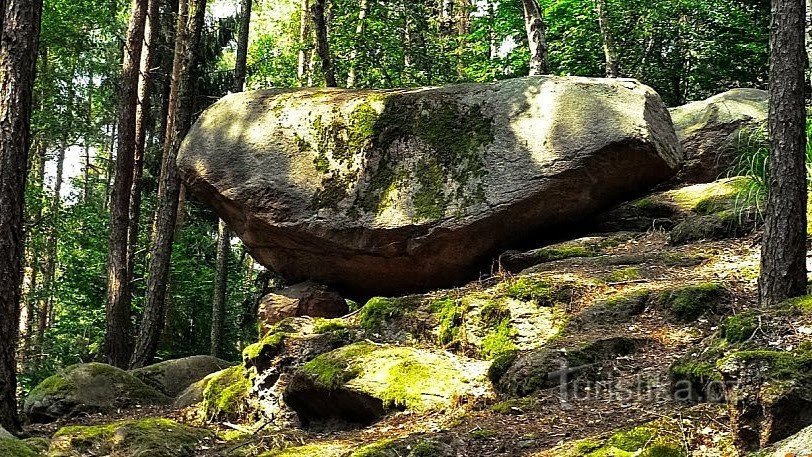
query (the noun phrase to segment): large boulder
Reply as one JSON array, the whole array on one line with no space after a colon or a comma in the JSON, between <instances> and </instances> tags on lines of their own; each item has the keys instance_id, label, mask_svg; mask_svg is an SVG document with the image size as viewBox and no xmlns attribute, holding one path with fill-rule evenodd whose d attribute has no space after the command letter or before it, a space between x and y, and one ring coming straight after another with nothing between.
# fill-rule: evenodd
<instances>
[{"instance_id":1,"label":"large boulder","mask_svg":"<svg viewBox=\"0 0 812 457\"><path fill-rule=\"evenodd\" d=\"M49 422L66 417L71 417L85 413L106 412L138 405L165 404L170 402L169 398L155 389L145 384L130 373L109 365L98 363L89 363L70 366L43 381L33 389L26 398L24 404L24 411L31 422Z\"/></svg>"},{"instance_id":2,"label":"large boulder","mask_svg":"<svg viewBox=\"0 0 812 457\"><path fill-rule=\"evenodd\" d=\"M812 426L809 426L796 434L776 444L769 455L772 457L799 456L812 455Z\"/></svg>"},{"instance_id":3,"label":"large boulder","mask_svg":"<svg viewBox=\"0 0 812 457\"><path fill-rule=\"evenodd\" d=\"M210 374L228 367L233 364L215 357L204 355L199 355L179 359L169 360L131 371L133 375L148 385L170 397L175 397L192 384L204 378Z\"/></svg>"},{"instance_id":4,"label":"large boulder","mask_svg":"<svg viewBox=\"0 0 812 457\"><path fill-rule=\"evenodd\" d=\"M695 102L671 109L671 113L678 138L686 154L686 161L678 176L679 181L690 183L702 183L712 181L726 174L736 159L736 151L742 144L746 144L753 131L763 127L768 117L768 93L762 90L738 88L722 93L705 100Z\"/></svg>"},{"instance_id":5,"label":"large boulder","mask_svg":"<svg viewBox=\"0 0 812 457\"><path fill-rule=\"evenodd\" d=\"M328 287L317 284L311 281L306 281L266 295L261 300L259 306L259 322L263 333L268 331L271 326L287 318L305 316L313 317L332 318L341 317L349 312L349 308L345 299L337 292Z\"/></svg>"},{"instance_id":6,"label":"large boulder","mask_svg":"<svg viewBox=\"0 0 812 457\"><path fill-rule=\"evenodd\" d=\"M359 294L390 294L447 285L475 275L484 260L516 242L544 237L545 230L570 223L672 177L681 162L682 153L668 112L655 91L633 80L548 77L522 78L484 85L468 84L443 87L385 91L320 89L254 91L229 95L207 110L186 136L177 161L180 174L195 194L215 208L241 238L258 261L291 280L311 279Z\"/></svg>"},{"instance_id":7,"label":"large boulder","mask_svg":"<svg viewBox=\"0 0 812 457\"><path fill-rule=\"evenodd\" d=\"M308 362L293 374L284 394L284 402L296 412L304 425L337 420L351 423L368 424L378 419L388 411L395 409L407 409L415 411L439 410L451 407L455 402L489 395L489 387L485 378L488 362L469 360L446 352L425 350L402 346L380 345L370 342L358 342L321 355Z\"/></svg>"}]
</instances>

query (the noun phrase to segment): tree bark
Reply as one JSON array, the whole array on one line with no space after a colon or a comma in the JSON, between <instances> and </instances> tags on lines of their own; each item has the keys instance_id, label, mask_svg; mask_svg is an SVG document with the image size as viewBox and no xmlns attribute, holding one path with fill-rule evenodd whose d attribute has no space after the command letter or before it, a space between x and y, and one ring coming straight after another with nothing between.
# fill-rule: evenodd
<instances>
[{"instance_id":1,"label":"tree bark","mask_svg":"<svg viewBox=\"0 0 812 457\"><path fill-rule=\"evenodd\" d=\"M241 0L241 10L240 25L237 46L233 85L232 86L232 92L236 93L244 90L246 78L247 56L249 36L252 5L252 0Z\"/></svg>"},{"instance_id":2,"label":"tree bark","mask_svg":"<svg viewBox=\"0 0 812 457\"><path fill-rule=\"evenodd\" d=\"M310 26L310 11L309 0L301 0L301 11L299 35L299 43L300 47L298 55L297 75L300 87L307 85L310 63L310 58L312 54L312 44Z\"/></svg>"},{"instance_id":3,"label":"tree bark","mask_svg":"<svg viewBox=\"0 0 812 457\"><path fill-rule=\"evenodd\" d=\"M613 35L611 30L610 23L607 11L607 4L606 0L596 0L596 7L603 45L606 67L606 76L610 78L615 78L619 77L619 67L616 47Z\"/></svg>"},{"instance_id":4,"label":"tree bark","mask_svg":"<svg viewBox=\"0 0 812 457\"><path fill-rule=\"evenodd\" d=\"M770 74L769 103L770 171L759 283L761 305L771 305L791 297L804 295L806 291L806 222L807 182L805 160L806 144L804 94L805 87L804 6L802 0L772 0L771 34L770 41Z\"/></svg>"},{"instance_id":5,"label":"tree bark","mask_svg":"<svg viewBox=\"0 0 812 457\"><path fill-rule=\"evenodd\" d=\"M358 49L358 41L360 41L366 32L367 20L370 7L369 0L360 0L360 4L358 17L358 21L356 26L355 41L354 41L350 56L350 66L347 79L347 88L354 88L357 83L357 71Z\"/></svg>"},{"instance_id":6,"label":"tree bark","mask_svg":"<svg viewBox=\"0 0 812 457\"><path fill-rule=\"evenodd\" d=\"M136 138L136 115L138 103L138 88L141 57L148 6L147 0L132 0L122 71L118 125L119 136L116 161L115 176L111 198L111 212L107 277L106 327L104 352L108 363L121 368L126 368L130 357L131 321L131 279L129 275L129 248L130 204L133 181L134 161Z\"/></svg>"},{"instance_id":7,"label":"tree bark","mask_svg":"<svg viewBox=\"0 0 812 457\"><path fill-rule=\"evenodd\" d=\"M316 37L316 51L321 61L322 73L327 87L337 87L337 82L330 52L329 41L325 11L327 0L313 0L311 11Z\"/></svg>"},{"instance_id":8,"label":"tree bark","mask_svg":"<svg viewBox=\"0 0 812 457\"><path fill-rule=\"evenodd\" d=\"M538 0L522 0L524 11L524 15L526 30L530 51L530 68L529 75L541 75L549 73L548 58L548 52L546 40L546 28Z\"/></svg>"},{"instance_id":9,"label":"tree bark","mask_svg":"<svg viewBox=\"0 0 812 457\"><path fill-rule=\"evenodd\" d=\"M200 37L205 16L206 0L180 0L175 38L175 51L167 123L158 193L158 205L154 224L144 311L130 364L132 368L142 367L149 364L156 353L166 314L165 302L171 255L178 209L178 202L181 186L175 162L178 150L190 124L193 106L192 75L196 64Z\"/></svg>"},{"instance_id":10,"label":"tree bark","mask_svg":"<svg viewBox=\"0 0 812 457\"><path fill-rule=\"evenodd\" d=\"M220 220L218 226L217 267L217 272L214 292L212 313L211 344L210 352L213 357L222 357L223 337L228 269L228 261L230 254L230 237L228 227L224 221Z\"/></svg>"},{"instance_id":11,"label":"tree bark","mask_svg":"<svg viewBox=\"0 0 812 457\"><path fill-rule=\"evenodd\" d=\"M138 102L135 119L135 139L133 181L130 193L128 239L128 268L127 279L132 282L135 266L140 227L142 193L143 183L144 159L146 148L146 130L147 118L151 110L151 93L154 85L153 70L156 58L160 8L161 0L148 0L148 8L140 66L140 76L138 84Z\"/></svg>"},{"instance_id":12,"label":"tree bark","mask_svg":"<svg viewBox=\"0 0 812 457\"><path fill-rule=\"evenodd\" d=\"M42 0L0 0L0 109L0 317L0 413L0 426L12 432L20 431L16 395L17 385L15 353L17 345L21 290L23 247L24 199L30 141L30 126L34 78L42 10Z\"/></svg>"}]
</instances>

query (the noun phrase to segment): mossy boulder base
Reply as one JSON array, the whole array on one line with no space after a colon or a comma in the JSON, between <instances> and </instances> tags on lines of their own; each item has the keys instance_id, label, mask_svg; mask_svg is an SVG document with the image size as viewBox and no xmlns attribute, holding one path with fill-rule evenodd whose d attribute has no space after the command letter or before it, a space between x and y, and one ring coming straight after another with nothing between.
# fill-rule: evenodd
<instances>
[{"instance_id":1,"label":"mossy boulder base","mask_svg":"<svg viewBox=\"0 0 812 457\"><path fill-rule=\"evenodd\" d=\"M386 294L444 286L475 274L481 262L514 243L544 236L544 230L577 220L672 177L681 162L682 152L667 109L653 90L633 80L544 77L530 77L483 85L472 84L418 89L381 91L325 89L255 91L229 95L205 111L184 140L177 162L181 175L194 193L213 206L243 240L257 260L289 279L311 279L357 293Z\"/></svg>"},{"instance_id":2,"label":"mossy boulder base","mask_svg":"<svg viewBox=\"0 0 812 457\"><path fill-rule=\"evenodd\" d=\"M109 365L98 363L89 363L70 366L43 381L30 392L24 403L24 410L31 422L50 422L60 418L71 417L84 413L106 412L138 405L161 404L170 403L170 398L144 383L130 373Z\"/></svg>"},{"instance_id":3,"label":"mossy boulder base","mask_svg":"<svg viewBox=\"0 0 812 457\"><path fill-rule=\"evenodd\" d=\"M212 356L198 355L178 359L168 360L153 365L130 371L133 375L148 385L170 397L175 397L192 384L201 380L210 374L226 368L233 364Z\"/></svg>"}]
</instances>

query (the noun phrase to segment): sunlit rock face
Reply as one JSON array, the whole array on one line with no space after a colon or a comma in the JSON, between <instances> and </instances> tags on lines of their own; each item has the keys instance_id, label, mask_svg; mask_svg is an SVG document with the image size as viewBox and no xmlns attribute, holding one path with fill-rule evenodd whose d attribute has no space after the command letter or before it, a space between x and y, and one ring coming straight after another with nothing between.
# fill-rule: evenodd
<instances>
[{"instance_id":1,"label":"sunlit rock face","mask_svg":"<svg viewBox=\"0 0 812 457\"><path fill-rule=\"evenodd\" d=\"M495 252L530 238L542 238L558 225L569 224L673 176L683 157L668 111L653 90L635 81L560 77L531 77L495 83L384 91L327 89L269 90L229 95L208 109L191 129L177 158L180 173L193 192L216 209L261 263L292 280L311 279L359 294L389 294L444 286L473 277Z\"/></svg>"}]
</instances>

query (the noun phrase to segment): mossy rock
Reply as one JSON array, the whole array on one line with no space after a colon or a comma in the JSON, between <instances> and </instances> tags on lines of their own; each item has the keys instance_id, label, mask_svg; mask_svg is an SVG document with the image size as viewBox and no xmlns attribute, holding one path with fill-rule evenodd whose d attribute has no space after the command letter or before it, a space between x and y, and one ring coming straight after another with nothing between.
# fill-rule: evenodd
<instances>
[{"instance_id":1,"label":"mossy rock","mask_svg":"<svg viewBox=\"0 0 812 457\"><path fill-rule=\"evenodd\" d=\"M718 314L729 309L728 302L730 298L730 294L722 284L714 282L707 282L676 287L660 291L651 299L652 304L667 311L677 320L684 323L692 322L707 314Z\"/></svg>"},{"instance_id":2,"label":"mossy rock","mask_svg":"<svg viewBox=\"0 0 812 457\"><path fill-rule=\"evenodd\" d=\"M472 396L483 396L489 394L485 379L487 363L468 360L446 353L406 347L360 342L321 355L307 363L295 372L284 394L285 403L297 412L303 423L315 422L336 419L352 423L370 423L392 409L408 409L418 411L438 410L452 406L457 399Z\"/></svg>"},{"instance_id":3,"label":"mossy rock","mask_svg":"<svg viewBox=\"0 0 812 457\"><path fill-rule=\"evenodd\" d=\"M411 436L406 438L396 439L384 439L374 443L363 446L351 453L346 457L450 457L456 455L452 447L441 440L418 436Z\"/></svg>"},{"instance_id":4,"label":"mossy rock","mask_svg":"<svg viewBox=\"0 0 812 457\"><path fill-rule=\"evenodd\" d=\"M687 455L681 436L664 428L660 423L655 422L615 433L607 438L599 439L584 439L562 447L556 455L564 457L683 457Z\"/></svg>"},{"instance_id":5,"label":"mossy rock","mask_svg":"<svg viewBox=\"0 0 812 457\"><path fill-rule=\"evenodd\" d=\"M579 313L574 320L574 325L607 325L627 322L634 317L643 313L652 295L651 289L643 288L627 292L623 292L600 301L588 307Z\"/></svg>"},{"instance_id":6,"label":"mossy rock","mask_svg":"<svg viewBox=\"0 0 812 457\"><path fill-rule=\"evenodd\" d=\"M259 457L344 457L348 452L350 447L346 444L340 443L327 443L312 444L300 446L294 446L278 450L269 451L261 454Z\"/></svg>"},{"instance_id":7,"label":"mossy rock","mask_svg":"<svg viewBox=\"0 0 812 457\"><path fill-rule=\"evenodd\" d=\"M544 263L573 258L594 257L604 253L606 249L616 246L640 235L632 232L623 232L605 236L590 236L561 242L524 252L516 251L509 251L502 254L499 258L499 266L508 272L517 273L530 267Z\"/></svg>"},{"instance_id":8,"label":"mossy rock","mask_svg":"<svg viewBox=\"0 0 812 457\"><path fill-rule=\"evenodd\" d=\"M0 438L0 456L7 457L38 457L43 455L40 450L31 446L27 443L21 440L14 438Z\"/></svg>"},{"instance_id":9,"label":"mossy rock","mask_svg":"<svg viewBox=\"0 0 812 457\"><path fill-rule=\"evenodd\" d=\"M502 358L497 358L489 373L490 379L500 393L515 397L527 396L537 391L562 385L583 376L594 376L602 364L618 357L631 354L644 345L655 343L651 340L635 338L616 337L593 341L582 346L559 350L541 349L524 353L508 353Z\"/></svg>"},{"instance_id":10,"label":"mossy rock","mask_svg":"<svg viewBox=\"0 0 812 457\"><path fill-rule=\"evenodd\" d=\"M171 399L124 370L109 365L98 363L90 363L70 366L43 381L30 392L24 401L24 410L29 419L34 422L50 422L57 419L85 413L105 412L137 405L164 404L171 403Z\"/></svg>"},{"instance_id":11,"label":"mossy rock","mask_svg":"<svg viewBox=\"0 0 812 457\"><path fill-rule=\"evenodd\" d=\"M242 422L255 415L257 408L251 396L251 373L242 365L237 365L213 374L206 378L205 385L202 394L202 400L198 406L201 416L210 421L223 421Z\"/></svg>"},{"instance_id":12,"label":"mossy rock","mask_svg":"<svg viewBox=\"0 0 812 457\"><path fill-rule=\"evenodd\" d=\"M90 426L70 426L61 428L54 436L48 453L49 457L76 457L90 455L113 455L123 457L192 457L197 456L202 445L215 438L213 433L204 429L190 427L168 419L152 418L146 419L121 421L110 424Z\"/></svg>"},{"instance_id":13,"label":"mossy rock","mask_svg":"<svg viewBox=\"0 0 812 457\"><path fill-rule=\"evenodd\" d=\"M201 380L210 374L226 368L233 364L215 357L204 355L200 355L165 361L129 372L148 385L170 397L175 397L189 386Z\"/></svg>"}]
</instances>

